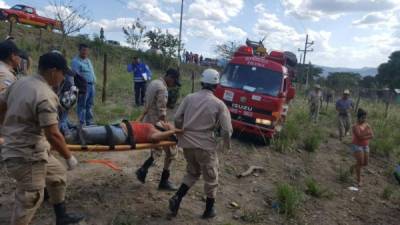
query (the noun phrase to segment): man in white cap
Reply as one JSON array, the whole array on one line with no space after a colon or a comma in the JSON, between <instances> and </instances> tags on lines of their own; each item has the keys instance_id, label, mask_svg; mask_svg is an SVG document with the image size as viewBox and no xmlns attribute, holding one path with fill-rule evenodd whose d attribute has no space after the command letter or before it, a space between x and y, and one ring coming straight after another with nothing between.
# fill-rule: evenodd
<instances>
[{"instance_id":1,"label":"man in white cap","mask_svg":"<svg viewBox=\"0 0 400 225\"><path fill-rule=\"evenodd\" d=\"M309 95L308 101L310 108L310 119L315 123L319 122L318 121L320 109L322 105L323 97L323 96L320 85L316 84L314 87L314 90L311 91Z\"/></svg>"},{"instance_id":2,"label":"man in white cap","mask_svg":"<svg viewBox=\"0 0 400 225\"><path fill-rule=\"evenodd\" d=\"M184 98L175 115L175 126L184 130L183 134L178 136L178 143L179 147L183 148L185 158L187 162L186 174L182 184L177 192L169 201L169 207L172 216L176 216L178 212L181 200L200 177L202 174L204 181L204 190L207 197L206 202L206 208L202 217L205 219L215 217L216 213L214 205L218 184L218 165L217 142L215 132L219 130L224 142L224 147L230 148L230 139L232 132L231 117L228 109L224 103L214 96L213 92L219 83L220 77L218 72L213 69L207 69L202 73L201 84L203 89Z\"/></svg>"},{"instance_id":3,"label":"man in white cap","mask_svg":"<svg viewBox=\"0 0 400 225\"><path fill-rule=\"evenodd\" d=\"M348 135L351 127L351 111L354 107L353 102L349 97L350 96L350 92L347 88L346 90L344 90L342 98L337 101L336 104L336 109L338 113L338 122L339 138L341 141L344 136Z\"/></svg>"}]
</instances>

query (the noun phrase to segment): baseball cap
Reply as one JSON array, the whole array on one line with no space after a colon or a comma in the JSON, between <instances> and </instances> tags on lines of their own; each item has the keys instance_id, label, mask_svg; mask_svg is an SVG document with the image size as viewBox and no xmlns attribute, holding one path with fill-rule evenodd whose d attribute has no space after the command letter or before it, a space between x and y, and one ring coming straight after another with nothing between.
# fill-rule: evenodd
<instances>
[{"instance_id":1,"label":"baseball cap","mask_svg":"<svg viewBox=\"0 0 400 225\"><path fill-rule=\"evenodd\" d=\"M174 79L175 79L176 84L179 88L181 85L180 81L179 77L180 79L180 74L178 70L171 68L169 68L166 72L166 76L168 76Z\"/></svg>"},{"instance_id":2,"label":"baseball cap","mask_svg":"<svg viewBox=\"0 0 400 225\"><path fill-rule=\"evenodd\" d=\"M321 89L321 86L318 84L317 83L314 87L317 89Z\"/></svg>"},{"instance_id":3,"label":"baseball cap","mask_svg":"<svg viewBox=\"0 0 400 225\"><path fill-rule=\"evenodd\" d=\"M347 89L345 90L344 90L343 94L347 94L348 96L350 93L351 92Z\"/></svg>"},{"instance_id":4,"label":"baseball cap","mask_svg":"<svg viewBox=\"0 0 400 225\"><path fill-rule=\"evenodd\" d=\"M45 70L55 68L64 72L65 75L68 70L68 68L66 59L61 54L54 52L50 52L42 55L39 59L39 69L41 70Z\"/></svg>"},{"instance_id":5,"label":"baseball cap","mask_svg":"<svg viewBox=\"0 0 400 225\"><path fill-rule=\"evenodd\" d=\"M23 58L26 58L22 56L26 55L16 46L16 45L13 41L7 40L6 41L0 42L0 60L8 58L11 54L15 54Z\"/></svg>"}]
</instances>

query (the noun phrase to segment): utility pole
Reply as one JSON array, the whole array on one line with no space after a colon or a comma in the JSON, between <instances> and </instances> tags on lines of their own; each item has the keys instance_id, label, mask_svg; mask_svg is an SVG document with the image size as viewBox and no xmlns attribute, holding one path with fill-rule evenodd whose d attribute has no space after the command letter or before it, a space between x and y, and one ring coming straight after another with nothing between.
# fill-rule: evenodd
<instances>
[{"instance_id":1,"label":"utility pole","mask_svg":"<svg viewBox=\"0 0 400 225\"><path fill-rule=\"evenodd\" d=\"M313 50L312 48L310 49L311 46L314 45L314 41L309 42L309 37L307 33L306 38L306 40L304 45L304 49L298 49L298 51L303 53L303 57L302 61L303 67L303 74L305 74L305 68L306 56L308 52L313 52ZM308 74L307 72L306 83L306 90L308 87Z\"/></svg>"},{"instance_id":2,"label":"utility pole","mask_svg":"<svg viewBox=\"0 0 400 225\"><path fill-rule=\"evenodd\" d=\"M309 76L311 69L311 61L309 61L309 62L306 75L306 89L308 89L309 80Z\"/></svg>"},{"instance_id":3,"label":"utility pole","mask_svg":"<svg viewBox=\"0 0 400 225\"><path fill-rule=\"evenodd\" d=\"M180 20L179 37L178 54L178 68L179 68L181 61L181 44L182 28L183 12L184 0L182 0L181 3L181 7Z\"/></svg>"}]
</instances>

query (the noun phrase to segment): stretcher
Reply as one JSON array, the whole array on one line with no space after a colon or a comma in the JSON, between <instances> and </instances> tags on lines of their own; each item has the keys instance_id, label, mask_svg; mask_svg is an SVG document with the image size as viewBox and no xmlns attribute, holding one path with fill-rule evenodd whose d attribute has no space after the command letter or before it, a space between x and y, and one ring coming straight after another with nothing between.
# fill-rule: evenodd
<instances>
[{"instance_id":1,"label":"stretcher","mask_svg":"<svg viewBox=\"0 0 400 225\"><path fill-rule=\"evenodd\" d=\"M129 145L116 145L112 147L113 146L105 145L77 145L69 144L67 145L69 149L69 150L73 151L94 152L112 152L133 151L137 151L149 149L158 149L164 147L171 147L176 145L176 142L172 141L161 141L163 142L155 143L144 143L136 144L135 146Z\"/></svg>"},{"instance_id":2,"label":"stretcher","mask_svg":"<svg viewBox=\"0 0 400 225\"><path fill-rule=\"evenodd\" d=\"M165 140L154 143L149 143L149 139L145 137L152 131L148 129L154 125L142 124L132 121L123 120L121 123L112 125L97 126L92 126L82 127L71 131L70 134L65 136L68 148L72 151L97 152L103 152L112 151L116 152L121 151L133 151L149 149L157 149L165 147L171 147L176 145L176 138L172 137L168 140ZM154 126L159 132L165 131L165 128L158 126Z\"/></svg>"}]
</instances>

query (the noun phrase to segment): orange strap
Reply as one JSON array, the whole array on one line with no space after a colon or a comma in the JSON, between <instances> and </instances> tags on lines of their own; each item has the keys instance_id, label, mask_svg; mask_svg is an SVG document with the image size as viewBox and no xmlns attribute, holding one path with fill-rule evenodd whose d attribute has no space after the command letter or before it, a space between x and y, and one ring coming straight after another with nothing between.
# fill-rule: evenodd
<instances>
[{"instance_id":1,"label":"orange strap","mask_svg":"<svg viewBox=\"0 0 400 225\"><path fill-rule=\"evenodd\" d=\"M86 160L82 162L84 163L101 164L105 166L110 168L115 171L119 171L119 172L123 170L117 165L110 160L94 159L91 160Z\"/></svg>"}]
</instances>

